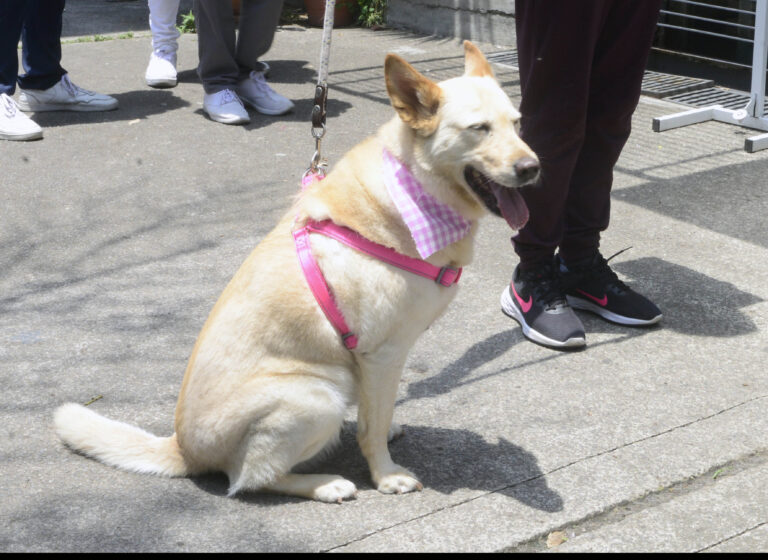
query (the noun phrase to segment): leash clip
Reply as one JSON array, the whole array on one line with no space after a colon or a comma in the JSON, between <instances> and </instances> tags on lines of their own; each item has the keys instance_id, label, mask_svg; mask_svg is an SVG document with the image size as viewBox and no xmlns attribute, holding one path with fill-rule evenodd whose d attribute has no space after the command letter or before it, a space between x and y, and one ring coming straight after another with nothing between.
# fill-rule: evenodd
<instances>
[{"instance_id":1,"label":"leash clip","mask_svg":"<svg viewBox=\"0 0 768 560\"><path fill-rule=\"evenodd\" d=\"M309 167L304 174L302 181L304 185L304 179L309 174L315 175L319 179L325 178L328 162L321 155L321 136L315 136L315 151L311 159ZM314 135L314 128L313 130L313 137Z\"/></svg>"},{"instance_id":2,"label":"leash clip","mask_svg":"<svg viewBox=\"0 0 768 560\"><path fill-rule=\"evenodd\" d=\"M321 158L319 150L318 148L314 154L310 163L310 166L307 168L302 176L301 183L302 190L306 189L311 184L317 181L319 181L325 178L328 165L327 161Z\"/></svg>"}]
</instances>

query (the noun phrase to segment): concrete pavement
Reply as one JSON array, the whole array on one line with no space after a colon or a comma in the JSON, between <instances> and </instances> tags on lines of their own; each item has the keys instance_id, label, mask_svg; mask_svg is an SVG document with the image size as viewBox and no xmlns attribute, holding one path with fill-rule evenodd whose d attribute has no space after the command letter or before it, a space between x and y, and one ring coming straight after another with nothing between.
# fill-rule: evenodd
<instances>
[{"instance_id":1,"label":"concrete pavement","mask_svg":"<svg viewBox=\"0 0 768 560\"><path fill-rule=\"evenodd\" d=\"M150 49L145 2L68 1L63 62L77 85L117 96L121 108L105 114L46 113L33 116L46 132L42 142L0 144L0 472L0 550L5 552L428 551L768 551L768 280L768 152L744 153L742 139L755 133L715 121L662 133L651 132L652 118L683 110L679 104L643 97L634 118L634 131L616 169L612 224L602 241L605 255L633 246L612 262L624 279L657 302L666 315L659 328L629 330L583 314L589 347L564 354L525 341L517 324L500 312L498 300L516 262L505 223L491 217L484 220L474 263L464 271L461 292L448 312L419 340L406 366L395 413L406 434L391 444L393 458L419 475L424 492L387 497L374 490L355 440L355 410L351 410L339 446L316 470L343 474L361 489L357 499L338 506L262 494L226 498L225 476L170 480L121 472L63 449L50 429L52 411L63 401L90 402L94 410L163 436L171 433L176 398L188 355L210 308L240 263L288 207L314 149L309 121L321 30L294 25L281 26L269 55L272 87L296 101L295 113L277 118L257 115L247 127L216 124L202 114L202 90L195 73L197 37L184 34L179 45L180 84L172 90L152 90L142 80ZM334 31L331 59L328 130L322 149L332 163L391 116L381 72L385 52L396 52L437 81L462 73L461 41L419 36L403 31L348 28ZM496 66L498 78L515 101L519 101L518 75L512 68ZM76 42L75 37L97 34L111 40ZM480 44L486 54L510 47Z\"/></svg>"}]
</instances>

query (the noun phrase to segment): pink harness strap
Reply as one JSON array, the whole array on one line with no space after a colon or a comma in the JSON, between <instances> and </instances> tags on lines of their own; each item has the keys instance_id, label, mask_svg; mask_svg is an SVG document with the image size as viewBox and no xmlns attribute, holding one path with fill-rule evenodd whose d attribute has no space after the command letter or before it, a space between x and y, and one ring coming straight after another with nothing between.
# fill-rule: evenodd
<instances>
[{"instance_id":1,"label":"pink harness strap","mask_svg":"<svg viewBox=\"0 0 768 560\"><path fill-rule=\"evenodd\" d=\"M439 267L422 260L403 255L392 249L368 240L349 228L335 224L328 219L320 222L310 221L303 227L293 232L298 257L305 276L312 292L329 321L339 332L346 347L351 350L357 347L358 339L350 330L332 295L323 275L311 251L309 240L309 233L323 234L353 248L406 271L428 278L443 286L448 287L458 282L462 272L462 268Z\"/></svg>"}]
</instances>

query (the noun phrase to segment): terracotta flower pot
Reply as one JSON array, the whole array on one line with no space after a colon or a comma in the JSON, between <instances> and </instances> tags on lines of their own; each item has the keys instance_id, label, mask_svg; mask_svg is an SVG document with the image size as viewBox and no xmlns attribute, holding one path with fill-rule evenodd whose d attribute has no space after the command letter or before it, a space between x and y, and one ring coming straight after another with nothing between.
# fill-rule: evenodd
<instances>
[{"instance_id":1,"label":"terracotta flower pot","mask_svg":"<svg viewBox=\"0 0 768 560\"><path fill-rule=\"evenodd\" d=\"M334 12L334 27L339 27L349 25L354 22L353 4L352 0L337 0ZM324 22L325 8L326 0L304 0L304 4L308 18L309 26L322 27Z\"/></svg>"}]
</instances>

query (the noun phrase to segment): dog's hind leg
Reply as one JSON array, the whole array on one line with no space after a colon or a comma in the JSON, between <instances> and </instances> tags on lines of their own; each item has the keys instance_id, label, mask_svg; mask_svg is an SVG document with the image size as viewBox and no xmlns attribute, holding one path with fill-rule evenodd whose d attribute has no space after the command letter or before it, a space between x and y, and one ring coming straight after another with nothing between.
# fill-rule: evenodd
<instances>
[{"instance_id":1,"label":"dog's hind leg","mask_svg":"<svg viewBox=\"0 0 768 560\"><path fill-rule=\"evenodd\" d=\"M229 496L244 490L260 490L298 496L326 502L336 502L353 497L357 490L353 483L337 475L291 474L291 468L314 457L337 441L346 411L346 400L333 385L321 379L303 376L300 383L295 382L299 376L289 375L285 379L293 378L294 384L271 380L263 392L272 392L276 398L266 414L252 421L242 439L238 451L230 460L226 470L230 480Z\"/></svg>"},{"instance_id":2,"label":"dog's hind leg","mask_svg":"<svg viewBox=\"0 0 768 560\"><path fill-rule=\"evenodd\" d=\"M358 431L357 438L363 454L367 459L373 480L377 485L379 491L383 493L405 493L422 489L422 485L411 472L392 461L387 444L388 439L396 437L401 430L398 425L392 425L393 412L397 389L404 361L396 362L385 359L376 361L368 359L360 362L361 372L359 386L358 421Z\"/></svg>"}]
</instances>

